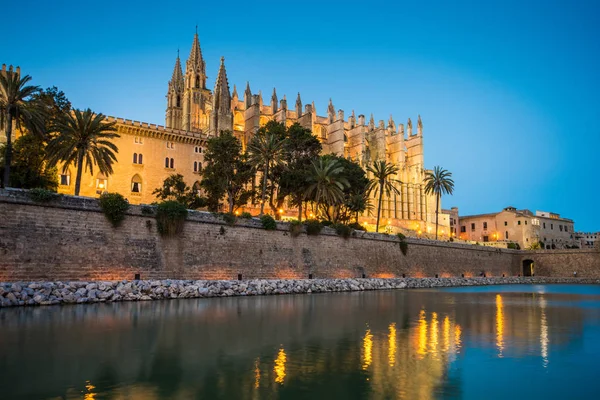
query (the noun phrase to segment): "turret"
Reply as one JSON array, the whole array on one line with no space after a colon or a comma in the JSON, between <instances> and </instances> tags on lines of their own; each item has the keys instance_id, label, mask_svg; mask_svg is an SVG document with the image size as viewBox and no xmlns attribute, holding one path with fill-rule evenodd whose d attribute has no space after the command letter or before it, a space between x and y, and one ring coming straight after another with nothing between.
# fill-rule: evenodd
<instances>
[{"instance_id":1,"label":"turret","mask_svg":"<svg viewBox=\"0 0 600 400\"><path fill-rule=\"evenodd\" d=\"M329 124L333 123L335 120L335 109L332 102L332 101L331 97L330 99L327 111L328 113L328 120Z\"/></svg>"},{"instance_id":2,"label":"turret","mask_svg":"<svg viewBox=\"0 0 600 400\"><path fill-rule=\"evenodd\" d=\"M231 109L231 99L226 71L224 63L224 57L221 57L221 62L214 89L212 109L210 115L209 135L217 136L222 131L226 130L233 131L233 117Z\"/></svg>"},{"instance_id":3,"label":"turret","mask_svg":"<svg viewBox=\"0 0 600 400\"><path fill-rule=\"evenodd\" d=\"M297 116L297 118L300 118L302 115L302 103L300 95L299 91L296 99L295 108Z\"/></svg>"},{"instance_id":4,"label":"turret","mask_svg":"<svg viewBox=\"0 0 600 400\"><path fill-rule=\"evenodd\" d=\"M274 87L273 92L271 99L271 103L272 113L275 114L278 110L278 100L276 92L276 90Z\"/></svg>"},{"instance_id":5,"label":"turret","mask_svg":"<svg viewBox=\"0 0 600 400\"><path fill-rule=\"evenodd\" d=\"M178 53L171 79L168 84L167 101L166 121L165 124L167 128L181 129L182 117L183 110L182 105L182 99L184 91L184 80L178 50Z\"/></svg>"}]
</instances>

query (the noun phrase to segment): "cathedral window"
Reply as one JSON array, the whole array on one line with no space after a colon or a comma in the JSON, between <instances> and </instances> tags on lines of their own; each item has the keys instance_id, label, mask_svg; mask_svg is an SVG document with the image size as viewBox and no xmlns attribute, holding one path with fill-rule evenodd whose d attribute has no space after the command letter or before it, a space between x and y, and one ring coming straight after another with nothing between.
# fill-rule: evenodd
<instances>
[{"instance_id":1,"label":"cathedral window","mask_svg":"<svg viewBox=\"0 0 600 400\"><path fill-rule=\"evenodd\" d=\"M200 79L199 75L196 75L195 86L197 88L201 87L200 86Z\"/></svg>"},{"instance_id":2,"label":"cathedral window","mask_svg":"<svg viewBox=\"0 0 600 400\"><path fill-rule=\"evenodd\" d=\"M180 102L181 104L181 99L179 95L176 98L176 107L181 107Z\"/></svg>"},{"instance_id":3,"label":"cathedral window","mask_svg":"<svg viewBox=\"0 0 600 400\"><path fill-rule=\"evenodd\" d=\"M134 193L141 193L142 189L142 180L140 176L136 174L132 179L131 184L131 192Z\"/></svg>"}]
</instances>

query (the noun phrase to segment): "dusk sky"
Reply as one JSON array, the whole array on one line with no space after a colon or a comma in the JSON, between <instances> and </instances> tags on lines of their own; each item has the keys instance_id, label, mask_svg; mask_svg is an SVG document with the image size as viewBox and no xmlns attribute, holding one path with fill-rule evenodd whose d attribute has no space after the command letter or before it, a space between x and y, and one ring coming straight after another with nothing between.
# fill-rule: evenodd
<instances>
[{"instance_id":1,"label":"dusk sky","mask_svg":"<svg viewBox=\"0 0 600 400\"><path fill-rule=\"evenodd\" d=\"M304 104L314 101L319 115L325 115L329 99L348 116L353 111L387 121L391 113L397 124L421 115L424 127L425 167L440 165L453 173L456 193L443 199L443 208L458 206L461 215L501 211L505 206L555 212L575 220L575 230L600 231L600 214L596 209L600 192L597 175L600 164L600 1L477 1L343 2L281 1L277 2L131 1L53 1L9 2L1 7L7 16L17 12L21 17L1 20L0 63L19 65L40 87L59 86L77 108L88 108L104 114L164 125L167 87L179 47L183 63L187 58L197 24L210 87L214 85L220 57L224 56L231 89L235 83L241 94L248 80L254 93L260 90L268 103L273 87L292 104L299 91Z\"/></svg>"}]
</instances>

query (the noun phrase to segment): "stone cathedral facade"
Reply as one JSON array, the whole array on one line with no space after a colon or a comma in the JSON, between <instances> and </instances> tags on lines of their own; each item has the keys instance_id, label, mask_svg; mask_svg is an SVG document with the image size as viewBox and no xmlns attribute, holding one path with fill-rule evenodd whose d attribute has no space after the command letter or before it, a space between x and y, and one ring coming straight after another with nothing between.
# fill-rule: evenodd
<instances>
[{"instance_id":1,"label":"stone cathedral facade","mask_svg":"<svg viewBox=\"0 0 600 400\"><path fill-rule=\"evenodd\" d=\"M372 114L368 120L364 115L335 109L331 98L323 115L318 115L314 102L304 104L299 92L293 104L289 104L285 95L279 98L274 88L270 99L264 99L261 92L252 92L249 82L241 94L235 86L230 90L224 58L221 58L215 83L212 89L208 87L205 61L202 55L199 39L196 33L184 69L178 54L166 95L166 120L163 126L112 117L108 119L116 121L120 138L114 140L119 149L118 160L113 175L106 177L99 174L83 177L81 195L96 196L103 191L116 191L124 195L134 204L155 202L152 191L161 185L164 179L174 173L182 174L189 186L198 186L206 141L223 130L231 130L245 146L258 129L269 121L275 120L288 126L297 123L312 131L320 140L325 154L333 153L356 161L364 167L375 160L386 160L399 166L400 195L384 198L381 223L391 231L402 228L425 234L435 234L435 198L424 193L423 125L419 116L415 130L409 117L406 124L396 123L392 117L376 122ZM60 192L73 193L74 170L60 176ZM449 235L447 215L440 213L440 234ZM364 215L361 222L374 225L375 216ZM289 215L295 215L290 209Z\"/></svg>"}]
</instances>

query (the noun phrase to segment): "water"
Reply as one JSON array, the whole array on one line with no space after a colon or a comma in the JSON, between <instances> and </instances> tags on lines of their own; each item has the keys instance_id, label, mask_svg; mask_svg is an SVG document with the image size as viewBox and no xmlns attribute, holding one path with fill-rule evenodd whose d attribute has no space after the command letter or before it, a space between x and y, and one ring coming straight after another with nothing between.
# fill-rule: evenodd
<instances>
[{"instance_id":1,"label":"water","mask_svg":"<svg viewBox=\"0 0 600 400\"><path fill-rule=\"evenodd\" d=\"M600 380L597 364L600 359L600 286L549 285L509 286L237 298L184 300L9 309L0 309L0 399L296 399L554 399L599 398Z\"/></svg>"}]
</instances>

